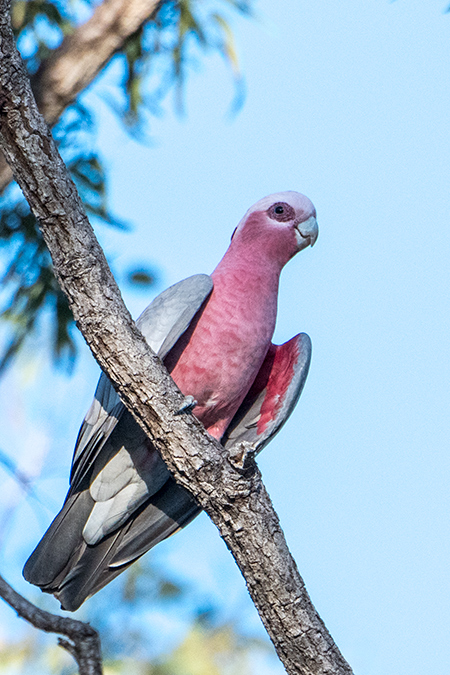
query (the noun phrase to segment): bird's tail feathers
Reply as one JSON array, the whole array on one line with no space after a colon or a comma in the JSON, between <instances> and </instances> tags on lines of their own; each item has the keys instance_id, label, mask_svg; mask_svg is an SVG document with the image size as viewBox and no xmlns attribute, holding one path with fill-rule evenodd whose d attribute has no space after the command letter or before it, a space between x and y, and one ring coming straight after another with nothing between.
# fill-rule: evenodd
<instances>
[{"instance_id":1,"label":"bird's tail feathers","mask_svg":"<svg viewBox=\"0 0 450 675\"><path fill-rule=\"evenodd\" d=\"M59 600L63 609L74 611L88 598L99 590L155 545L189 523L201 510L188 492L179 486L170 478L160 490L130 516L129 520L117 530L108 535L95 545L87 545L82 536L83 527L93 507L93 501L87 491L69 496L64 506L25 565L23 575L31 583L40 586L43 591L53 593Z\"/></svg>"},{"instance_id":2,"label":"bird's tail feathers","mask_svg":"<svg viewBox=\"0 0 450 675\"><path fill-rule=\"evenodd\" d=\"M61 510L51 524L44 536L27 561L23 570L23 577L31 583L40 587L44 590L50 592L61 577L64 577L68 566L71 562L75 553L80 547L82 540L82 531L85 523L93 507L94 503L88 491L82 491L68 496Z\"/></svg>"}]
</instances>

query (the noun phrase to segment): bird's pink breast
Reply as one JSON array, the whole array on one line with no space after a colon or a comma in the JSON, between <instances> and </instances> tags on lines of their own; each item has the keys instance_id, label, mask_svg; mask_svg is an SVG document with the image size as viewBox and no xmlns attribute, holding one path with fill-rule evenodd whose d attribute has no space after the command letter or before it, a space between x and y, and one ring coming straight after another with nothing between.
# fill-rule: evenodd
<instances>
[{"instance_id":1,"label":"bird's pink breast","mask_svg":"<svg viewBox=\"0 0 450 675\"><path fill-rule=\"evenodd\" d=\"M166 364L173 378L183 393L192 395L198 402L194 414L202 421L209 433L217 438L222 436L253 382L262 364L270 344L275 325L276 316L279 270L266 270L256 273L246 265L238 267L228 264L225 257L213 273L214 289L205 308L201 310L189 329L166 358Z\"/></svg>"}]
</instances>

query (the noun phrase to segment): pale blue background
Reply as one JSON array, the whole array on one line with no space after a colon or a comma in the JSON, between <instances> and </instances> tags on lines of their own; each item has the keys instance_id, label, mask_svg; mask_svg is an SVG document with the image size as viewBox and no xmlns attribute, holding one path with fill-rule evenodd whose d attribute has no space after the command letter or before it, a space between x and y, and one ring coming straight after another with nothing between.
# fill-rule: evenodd
<instances>
[{"instance_id":1,"label":"pale blue background","mask_svg":"<svg viewBox=\"0 0 450 675\"><path fill-rule=\"evenodd\" d=\"M282 342L301 330L313 338L313 362L303 396L289 423L258 461L311 598L357 675L444 675L450 672L449 416L449 195L450 19L444 2L367 0L262 2L257 3L258 21L234 21L241 66L247 82L247 97L242 111L232 120L227 114L234 88L220 58L213 57L193 75L187 89L187 117L181 121L170 110L152 124L153 147L140 145L123 133L104 101L111 72L88 95L100 113L100 147L111 168L111 199L114 212L136 225L131 235L101 227L98 234L118 272L147 259L161 269L161 288L193 273L211 271L227 247L232 230L248 207L265 194L291 188L308 194L317 208L320 233L316 246L298 255L283 272L276 340ZM9 429L1 442L6 450L24 449L23 462L50 453L54 480L46 483L58 504L66 488L65 478L78 426L89 402L98 372L86 355L74 380L50 376L46 363L25 368L20 380L11 374L1 385L1 404ZM238 616L248 631L260 630L237 569L206 515L199 517L187 530L149 554L194 580L201 592L216 594L229 616ZM26 556L45 526L28 511L28 541L20 545L10 535L3 557ZM124 293L128 304L136 316L150 300L150 295ZM254 672L281 673L283 667L270 660ZM31 592L13 568L8 575L24 592ZM149 633L163 620L148 611ZM183 624L170 626L181 636Z\"/></svg>"}]
</instances>

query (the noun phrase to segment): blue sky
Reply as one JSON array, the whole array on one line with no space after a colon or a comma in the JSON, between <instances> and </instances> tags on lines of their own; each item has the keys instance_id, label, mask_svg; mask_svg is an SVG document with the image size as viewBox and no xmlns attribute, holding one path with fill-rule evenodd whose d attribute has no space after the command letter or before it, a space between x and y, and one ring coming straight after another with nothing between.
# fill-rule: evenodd
<instances>
[{"instance_id":1,"label":"blue sky","mask_svg":"<svg viewBox=\"0 0 450 675\"><path fill-rule=\"evenodd\" d=\"M288 425L258 459L291 549L313 600L342 651L358 675L413 675L449 673L450 580L449 417L450 273L449 190L450 18L444 2L363 0L263 2L257 3L258 20L233 22L248 95L242 110L234 119L227 115L234 87L220 58L212 57L193 74L187 88L186 117L180 120L170 111L152 123L152 146L140 145L123 133L103 99L109 88L107 74L88 95L99 112L101 150L111 167L111 196L114 212L135 224L131 235L100 228L98 234L117 270L148 260L160 269L160 289L192 273L211 272L225 250L234 227L250 205L269 192L292 189L307 193L317 208L320 233L316 246L299 254L283 271L275 341L282 342L301 330L310 334L313 344L313 361L304 393ZM5 441L18 448L36 435L50 448L59 471L67 469L80 418L89 404L97 373L86 354L74 381L55 376L49 388L46 366L3 384L0 396L12 424ZM158 548L153 554L219 597L226 612L238 612L249 626L258 626L239 574L209 520L203 515L186 530ZM136 316L151 298L124 290L125 299ZM37 538L43 527L35 522L33 537ZM56 501L65 491L59 479ZM271 665L270 673L282 673L281 666Z\"/></svg>"}]
</instances>

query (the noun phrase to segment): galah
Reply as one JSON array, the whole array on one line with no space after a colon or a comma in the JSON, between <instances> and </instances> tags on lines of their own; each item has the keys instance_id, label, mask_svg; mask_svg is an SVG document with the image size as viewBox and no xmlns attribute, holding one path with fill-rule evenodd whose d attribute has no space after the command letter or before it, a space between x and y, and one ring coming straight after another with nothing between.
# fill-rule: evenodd
<instances>
[{"instance_id":1,"label":"galah","mask_svg":"<svg viewBox=\"0 0 450 675\"><path fill-rule=\"evenodd\" d=\"M315 208L308 198L296 192L288 191L267 196L251 207L235 229L228 250L211 275L199 274L179 282L162 293L144 310L137 323L150 346L157 353L188 400L196 403L193 412L210 434L229 449L244 440L257 453L278 431L291 413L301 393L310 364L311 346L309 336L301 333L282 345L274 345L271 341L275 327L279 278L282 268L297 252L315 243L318 233ZM120 400L107 377L101 374L93 402L79 431L71 469L70 488L63 506L24 567L24 578L59 598L62 608L72 611L156 544L190 522L201 510L190 494L175 482L153 445Z\"/></svg>"}]
</instances>

